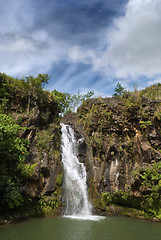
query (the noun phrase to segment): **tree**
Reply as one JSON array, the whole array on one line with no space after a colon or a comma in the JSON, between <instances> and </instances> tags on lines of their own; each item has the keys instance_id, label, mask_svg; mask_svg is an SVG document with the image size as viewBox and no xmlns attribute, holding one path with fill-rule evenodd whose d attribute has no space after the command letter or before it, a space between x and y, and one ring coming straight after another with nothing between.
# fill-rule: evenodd
<instances>
[{"instance_id":1,"label":"tree","mask_svg":"<svg viewBox=\"0 0 161 240\"><path fill-rule=\"evenodd\" d=\"M42 101L43 97L43 92L45 92L43 89L45 84L47 84L50 78L51 77L47 75L49 74L39 74L35 77L30 75L30 76L22 78L23 79L16 79L1 73L0 74L0 112L5 112L6 110L10 108L11 102L15 105L19 105L19 102L21 102L21 107L23 107L23 110L27 108L27 110L28 114L32 106L34 106L37 101Z\"/></svg>"},{"instance_id":2,"label":"tree","mask_svg":"<svg viewBox=\"0 0 161 240\"><path fill-rule=\"evenodd\" d=\"M36 78L32 76L26 77L25 79L28 85L27 88L28 86L28 109L27 111L29 114L31 102L32 101L38 100L36 99L42 94L44 85L48 83L48 80L52 77L47 75L49 74L38 74L38 76Z\"/></svg>"},{"instance_id":3,"label":"tree","mask_svg":"<svg viewBox=\"0 0 161 240\"><path fill-rule=\"evenodd\" d=\"M114 91L116 92L112 95L115 96L122 96L126 91L127 90L123 87L122 86L120 83L118 83Z\"/></svg>"},{"instance_id":4,"label":"tree","mask_svg":"<svg viewBox=\"0 0 161 240\"><path fill-rule=\"evenodd\" d=\"M87 99L94 95L94 92L92 91L90 91L85 94L84 95L79 93L79 92L76 94L69 94L68 98L69 104L69 109L67 110L72 111L76 111L77 108Z\"/></svg>"},{"instance_id":5,"label":"tree","mask_svg":"<svg viewBox=\"0 0 161 240\"><path fill-rule=\"evenodd\" d=\"M62 93L56 90L55 90L51 93L53 93L55 97L58 102L60 109L60 110L63 114L68 112L70 111L74 112L81 103L95 94L94 93L93 91L90 91L83 95L78 92L77 94Z\"/></svg>"}]
</instances>

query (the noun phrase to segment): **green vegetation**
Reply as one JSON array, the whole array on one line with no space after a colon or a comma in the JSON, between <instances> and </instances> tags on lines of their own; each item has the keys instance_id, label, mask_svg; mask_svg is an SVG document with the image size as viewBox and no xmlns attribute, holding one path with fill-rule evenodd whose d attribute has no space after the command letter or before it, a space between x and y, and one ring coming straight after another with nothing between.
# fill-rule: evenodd
<instances>
[{"instance_id":1,"label":"green vegetation","mask_svg":"<svg viewBox=\"0 0 161 240\"><path fill-rule=\"evenodd\" d=\"M62 185L63 181L63 173L59 173L56 178L56 184L60 186Z\"/></svg>"},{"instance_id":2,"label":"green vegetation","mask_svg":"<svg viewBox=\"0 0 161 240\"><path fill-rule=\"evenodd\" d=\"M45 127L45 128L40 131L38 131L36 135L36 140L37 138L36 144L40 153L43 152L49 154L51 146L51 144L54 144L54 147L53 151L61 149L60 148L59 133L60 129L59 122L57 123L58 122L50 124L46 126Z\"/></svg>"},{"instance_id":3,"label":"green vegetation","mask_svg":"<svg viewBox=\"0 0 161 240\"><path fill-rule=\"evenodd\" d=\"M119 83L118 83L114 90L115 93L113 94L114 98L116 96L120 96L124 97L124 93L125 95L126 93L131 95L132 97L132 95L138 98L142 98L142 97L154 100L160 100L161 98L161 83L151 85L151 86L144 89L140 91L137 91L136 88L132 91L130 92L125 89L127 88L125 88Z\"/></svg>"},{"instance_id":4,"label":"green vegetation","mask_svg":"<svg viewBox=\"0 0 161 240\"><path fill-rule=\"evenodd\" d=\"M161 105L160 96L161 84L154 85L144 90L140 91L127 92L120 84L118 84L113 98L98 98L86 100L78 109L77 114L79 124L83 126L85 134L88 138L88 143L94 166L94 179L97 179L97 183L90 181L90 193L93 199L93 203L96 208L104 211L114 213L111 209L113 208L122 214L126 211L126 215L132 211L134 215L156 217L161 219L161 201L160 197L161 193L160 187L161 183L160 161L161 157L160 140L161 129L160 125L161 117ZM119 175L116 183L115 175L115 167L116 158L118 162ZM157 89L157 93L151 94L153 88ZM99 172L105 167L101 177ZM106 186L109 192L103 192ZM101 201L99 201L100 192L102 192ZM132 176L130 173L133 169ZM110 171L113 166L114 169ZM118 188L120 190L114 191Z\"/></svg>"},{"instance_id":5,"label":"green vegetation","mask_svg":"<svg viewBox=\"0 0 161 240\"><path fill-rule=\"evenodd\" d=\"M42 175L40 167L41 159L43 158L42 154L46 153L46 155L52 161L48 163L50 168L52 163L53 165L56 160L60 165L60 152L58 155L58 151L60 147L60 119L59 114L61 110L53 93L43 89L45 84L47 84L50 77L46 74L40 74L36 77L31 76L20 79L16 79L0 73L0 167L1 171L0 180L0 215L6 214L10 214L17 212L24 216L43 214L43 210L40 203L41 198L40 194L35 198L34 188L40 184L41 188ZM48 177L48 172L44 172ZM56 187L59 191L60 186ZM36 181L39 177L39 183Z\"/></svg>"},{"instance_id":6,"label":"green vegetation","mask_svg":"<svg viewBox=\"0 0 161 240\"><path fill-rule=\"evenodd\" d=\"M126 94L126 89L123 87L122 86L120 83L118 83L114 91L116 92L112 95L115 96L122 96L125 92Z\"/></svg>"},{"instance_id":7,"label":"green vegetation","mask_svg":"<svg viewBox=\"0 0 161 240\"><path fill-rule=\"evenodd\" d=\"M1 171L0 180L0 215L5 213L9 214L16 211L27 216L32 215L54 213L58 212L61 207L61 188L63 180L62 168L60 160L60 121L63 115L70 111L74 111L81 103L94 94L91 91L83 95L78 92L78 94L61 93L56 90L52 92L43 89L51 77L46 74L38 74L36 77L30 76L18 79L0 73L0 167ZM51 169L56 169L54 173L53 179L56 185L53 190L45 193L47 195L42 195L41 192L48 181L45 179L49 178Z\"/></svg>"},{"instance_id":8,"label":"green vegetation","mask_svg":"<svg viewBox=\"0 0 161 240\"><path fill-rule=\"evenodd\" d=\"M20 79L16 79L0 73L0 167L1 171L0 180L0 214L16 212L20 212L27 216L41 214L51 214L60 212L62 205L61 200L61 191L63 180L62 168L60 158L60 119L68 112L74 111L79 106L77 111L78 123L84 128L84 132L88 138L89 145L95 166L96 172L99 167L102 169L117 158L121 164L129 165L131 170L139 157L136 153L137 144L141 143L141 136L149 143L138 150L139 154L148 147L149 151L146 159L142 160L150 163L147 168L139 168L134 170L132 175L134 184L127 187L123 190L116 191L111 194L102 192L100 201L97 187L93 185L94 177L90 182L91 196L94 197L94 205L100 209L109 209L112 204L118 207L133 208L161 219L161 166L160 161L156 162L156 153L158 158L161 150L158 143L161 132L160 122L161 120L161 84L154 85L141 91L127 92L125 88L118 83L114 91L114 98L98 98L88 99L95 94L91 91L84 95L79 93L75 94L62 93L56 90L52 92L43 89L50 78L47 74L40 74L36 77L30 76ZM45 184L49 182L49 177L52 168L52 176L55 185L45 192ZM100 189L103 189L106 176L104 172L101 180L100 178ZM147 158L151 155L152 161ZM155 132L157 137L155 141ZM137 134L138 139L135 139ZM150 106L147 104L151 102ZM140 194L138 198L137 193Z\"/></svg>"},{"instance_id":9,"label":"green vegetation","mask_svg":"<svg viewBox=\"0 0 161 240\"><path fill-rule=\"evenodd\" d=\"M60 200L59 201L60 195L60 193L59 193L56 191L49 196L44 195L40 200L39 202L42 210L45 215L53 214L57 214L58 212L60 215L60 210L58 209L61 209L62 204Z\"/></svg>"},{"instance_id":10,"label":"green vegetation","mask_svg":"<svg viewBox=\"0 0 161 240\"><path fill-rule=\"evenodd\" d=\"M140 123L140 128L145 129L149 126L153 125L152 124L151 121L142 121L138 122Z\"/></svg>"},{"instance_id":11,"label":"green vegetation","mask_svg":"<svg viewBox=\"0 0 161 240\"><path fill-rule=\"evenodd\" d=\"M139 176L141 183L140 189L143 193L143 200L141 204L141 207L147 212L153 215L157 216L161 219L161 176L161 162L158 163L154 162L151 166L147 168L143 171L140 171L140 175Z\"/></svg>"},{"instance_id":12,"label":"green vegetation","mask_svg":"<svg viewBox=\"0 0 161 240\"><path fill-rule=\"evenodd\" d=\"M4 114L0 114L0 167L1 171L0 180L0 196L1 194L0 203L0 211L11 209L12 209L19 206L23 203L23 199L21 189L20 191L17 179L17 175L21 174L24 170L25 166L24 161L25 163L25 158L28 153L28 142L25 140L19 137L18 136L19 131L25 129L21 127L17 124L15 122L12 118ZM19 169L21 169L20 173Z\"/></svg>"},{"instance_id":13,"label":"green vegetation","mask_svg":"<svg viewBox=\"0 0 161 240\"><path fill-rule=\"evenodd\" d=\"M48 81L50 77L46 74L40 74L36 77L31 76L24 78L20 79L16 79L6 75L0 73L0 99L1 111L5 111L6 112L12 110L19 112L23 111L27 111L28 114L30 111L34 106L36 104L43 108L49 103L55 101L53 96L49 91L43 90L44 84L46 84Z\"/></svg>"},{"instance_id":14,"label":"green vegetation","mask_svg":"<svg viewBox=\"0 0 161 240\"><path fill-rule=\"evenodd\" d=\"M58 102L59 106L61 110L61 113L65 114L69 112L74 112L78 106L79 106L87 99L94 95L94 92L90 91L83 95L78 92L77 94L62 93L56 90L55 90L51 93L53 93L55 97Z\"/></svg>"},{"instance_id":15,"label":"green vegetation","mask_svg":"<svg viewBox=\"0 0 161 240\"><path fill-rule=\"evenodd\" d=\"M119 206L128 207L136 209L142 212L146 216L156 217L160 219L161 221L161 162L158 163L154 162L154 163L145 169L143 170L139 170L135 171L132 173L136 180L140 183L137 188L134 188L134 186L127 186L125 191L119 190L111 194L109 193L102 193L101 199L103 206L107 208L107 210L109 206L113 204ZM139 197L135 196L134 192L140 192L143 194Z\"/></svg>"},{"instance_id":16,"label":"green vegetation","mask_svg":"<svg viewBox=\"0 0 161 240\"><path fill-rule=\"evenodd\" d=\"M161 121L161 109L157 109L159 110L155 111L154 115L157 120Z\"/></svg>"},{"instance_id":17,"label":"green vegetation","mask_svg":"<svg viewBox=\"0 0 161 240\"><path fill-rule=\"evenodd\" d=\"M140 96L143 97L144 97L155 100L156 99L161 99L161 83L157 83L159 84L154 84L151 86L144 89L140 92Z\"/></svg>"},{"instance_id":18,"label":"green vegetation","mask_svg":"<svg viewBox=\"0 0 161 240\"><path fill-rule=\"evenodd\" d=\"M140 209L140 205L141 201L140 199L134 196L133 195L131 190L130 189L125 191L120 190L116 191L115 192L111 194L107 193L102 193L101 200L102 200L102 204L106 207L110 205L110 204L114 204L120 206L136 208Z\"/></svg>"}]
</instances>

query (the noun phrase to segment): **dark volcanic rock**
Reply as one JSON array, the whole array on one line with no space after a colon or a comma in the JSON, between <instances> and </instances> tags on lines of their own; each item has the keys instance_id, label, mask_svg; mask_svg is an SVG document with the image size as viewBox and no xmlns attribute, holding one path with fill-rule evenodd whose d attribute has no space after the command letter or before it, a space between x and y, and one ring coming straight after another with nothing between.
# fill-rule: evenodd
<instances>
[{"instance_id":1,"label":"dark volcanic rock","mask_svg":"<svg viewBox=\"0 0 161 240\"><path fill-rule=\"evenodd\" d=\"M132 187L134 196L138 197L138 198L142 196L141 184L140 180L134 179L133 172L144 171L148 166L152 166L153 162L161 162L161 123L155 118L155 111L161 108L161 100L151 101L147 98L140 98L133 96L130 94L125 94L125 96L121 98L100 98L90 99L84 102L78 109L77 114L69 114L64 118L64 122L72 125L76 132L78 139L83 139L83 142L79 146L79 158L85 163L87 171L87 177L89 189L92 198L95 198L97 194L101 194L103 192L108 192L112 193L118 190L126 191L130 185Z\"/></svg>"}]
</instances>

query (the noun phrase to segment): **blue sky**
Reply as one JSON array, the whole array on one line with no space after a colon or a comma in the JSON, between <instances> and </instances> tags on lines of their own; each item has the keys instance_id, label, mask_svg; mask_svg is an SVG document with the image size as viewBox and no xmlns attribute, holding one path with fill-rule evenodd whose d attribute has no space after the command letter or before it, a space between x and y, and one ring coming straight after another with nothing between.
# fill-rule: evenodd
<instances>
[{"instance_id":1,"label":"blue sky","mask_svg":"<svg viewBox=\"0 0 161 240\"><path fill-rule=\"evenodd\" d=\"M101 96L111 96L118 81L129 90L133 90L135 86L139 90L154 83L161 82L161 0L155 0L67 0L0 0L0 71L15 77L20 77L42 73L47 73L52 76L49 83L46 88L52 91L56 89L63 92L75 93L79 91L83 93L90 90Z\"/></svg>"}]
</instances>

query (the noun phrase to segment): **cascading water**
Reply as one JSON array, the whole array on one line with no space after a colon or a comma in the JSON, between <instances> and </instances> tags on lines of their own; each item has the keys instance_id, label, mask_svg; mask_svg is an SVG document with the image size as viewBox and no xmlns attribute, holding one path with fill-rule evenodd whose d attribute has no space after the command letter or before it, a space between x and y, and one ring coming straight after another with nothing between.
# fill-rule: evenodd
<instances>
[{"instance_id":1,"label":"cascading water","mask_svg":"<svg viewBox=\"0 0 161 240\"><path fill-rule=\"evenodd\" d=\"M78 218L91 218L92 214L92 207L88 199L88 196L86 182L86 170L83 164L84 163L80 163L77 157L78 153L77 144L77 142L75 138L73 129L68 125L62 124L61 123L62 129L62 160L64 168L64 177L65 191L66 207L66 211L65 215L72 216Z\"/></svg>"}]
</instances>

